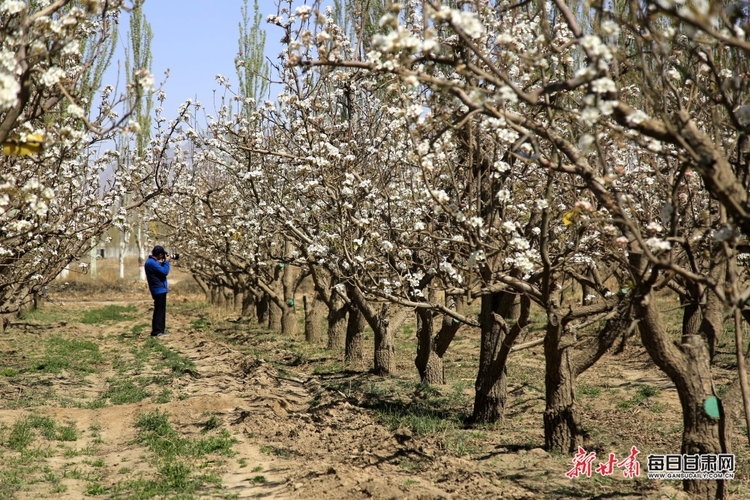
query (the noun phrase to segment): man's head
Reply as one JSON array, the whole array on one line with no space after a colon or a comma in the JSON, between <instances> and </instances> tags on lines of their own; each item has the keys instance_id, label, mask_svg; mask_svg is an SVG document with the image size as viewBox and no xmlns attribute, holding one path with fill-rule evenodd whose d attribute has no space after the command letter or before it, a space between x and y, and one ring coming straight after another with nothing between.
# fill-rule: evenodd
<instances>
[{"instance_id":1,"label":"man's head","mask_svg":"<svg viewBox=\"0 0 750 500\"><path fill-rule=\"evenodd\" d=\"M152 252L152 256L157 257L163 257L166 253L163 247L159 245L158 245L153 248Z\"/></svg>"}]
</instances>

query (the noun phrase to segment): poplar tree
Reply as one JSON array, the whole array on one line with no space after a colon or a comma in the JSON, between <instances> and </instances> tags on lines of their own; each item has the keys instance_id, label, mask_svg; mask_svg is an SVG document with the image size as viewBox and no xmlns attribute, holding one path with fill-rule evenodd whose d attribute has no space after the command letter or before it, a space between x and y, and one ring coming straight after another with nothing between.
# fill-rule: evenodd
<instances>
[{"instance_id":1,"label":"poplar tree","mask_svg":"<svg viewBox=\"0 0 750 500\"><path fill-rule=\"evenodd\" d=\"M239 24L238 54L235 58L235 65L239 83L240 93L245 99L244 107L247 115L256 108L248 99L252 99L256 102L267 94L269 90L269 65L264 56L266 37L266 32L261 28L262 14L259 9L258 1L254 0L252 23L249 13L248 0L244 0L241 10L242 20Z\"/></svg>"},{"instance_id":2,"label":"poplar tree","mask_svg":"<svg viewBox=\"0 0 750 500\"><path fill-rule=\"evenodd\" d=\"M151 73L152 67L152 60L151 45L153 37L152 29L143 11L144 0L135 0L129 23L129 49L126 49L125 70L129 82L136 82L144 72ZM138 124L138 129L135 135L135 144L137 157L142 157L147 147L151 137L151 113L153 106L153 90L145 91L138 85L137 93L132 99L133 119ZM139 216L136 224L136 243L139 253L138 258L140 273L140 280L145 281L145 268L146 250L142 232L143 217ZM124 278L124 258L125 250L129 242L130 230L124 230L120 236L120 278Z\"/></svg>"},{"instance_id":3,"label":"poplar tree","mask_svg":"<svg viewBox=\"0 0 750 500\"><path fill-rule=\"evenodd\" d=\"M110 65L116 49L119 32L119 24L110 19L106 19L111 35L99 45L99 41L94 38L88 38L80 41L80 52L86 60L91 60L92 64L86 67L80 81L80 92L81 98L80 102L84 110L84 116L90 116L92 106L95 93L101 88L103 77ZM89 275L93 278L97 278L98 243L96 237L91 243L91 248L89 252ZM67 275L67 268L63 271L63 275Z\"/></svg>"},{"instance_id":4,"label":"poplar tree","mask_svg":"<svg viewBox=\"0 0 750 500\"><path fill-rule=\"evenodd\" d=\"M104 74L110 66L117 44L119 33L119 25L111 20L107 18L108 27L111 31L111 36L106 39L100 46L95 38L89 38L80 42L80 52L86 60L91 60L92 64L86 67L80 81L80 86L81 104L85 111L87 117L90 113L93 101L93 97L102 84Z\"/></svg>"},{"instance_id":5,"label":"poplar tree","mask_svg":"<svg viewBox=\"0 0 750 500\"><path fill-rule=\"evenodd\" d=\"M130 19L129 36L129 49L126 53L125 64L125 70L129 81L133 82L137 81L139 72L144 71L152 72L152 60L151 45L153 37L152 29L143 11L144 0L135 0ZM140 132L136 134L136 150L138 155L142 155L150 139L151 118L150 114L153 107L153 91L147 91L145 95L141 95L142 89L138 86L138 93L133 98L132 106L134 119L140 127Z\"/></svg>"}]
</instances>

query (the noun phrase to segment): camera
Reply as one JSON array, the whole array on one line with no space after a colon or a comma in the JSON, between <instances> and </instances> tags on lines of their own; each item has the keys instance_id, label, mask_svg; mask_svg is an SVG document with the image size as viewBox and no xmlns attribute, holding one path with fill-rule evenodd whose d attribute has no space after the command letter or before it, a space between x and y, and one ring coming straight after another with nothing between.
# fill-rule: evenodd
<instances>
[{"instance_id":1,"label":"camera","mask_svg":"<svg viewBox=\"0 0 750 500\"><path fill-rule=\"evenodd\" d=\"M175 254L170 254L170 259L175 260L179 260L180 258L180 254L178 253L173 253Z\"/></svg>"}]
</instances>

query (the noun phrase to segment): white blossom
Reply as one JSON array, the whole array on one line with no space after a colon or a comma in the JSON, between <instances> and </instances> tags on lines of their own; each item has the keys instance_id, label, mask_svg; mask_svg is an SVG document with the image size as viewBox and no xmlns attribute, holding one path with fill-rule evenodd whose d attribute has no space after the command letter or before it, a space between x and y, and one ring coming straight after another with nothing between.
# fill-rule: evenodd
<instances>
[{"instance_id":1,"label":"white blossom","mask_svg":"<svg viewBox=\"0 0 750 500\"><path fill-rule=\"evenodd\" d=\"M0 52L0 70L4 69L8 72L12 74L16 71L16 60L15 55L13 52L3 48Z\"/></svg>"},{"instance_id":2,"label":"white blossom","mask_svg":"<svg viewBox=\"0 0 750 500\"><path fill-rule=\"evenodd\" d=\"M65 75L65 71L58 67L51 67L42 75L41 80L42 84L48 87L51 87L57 84Z\"/></svg>"},{"instance_id":3,"label":"white blossom","mask_svg":"<svg viewBox=\"0 0 750 500\"><path fill-rule=\"evenodd\" d=\"M476 227L480 227L483 225L483 221L482 217L474 216L475 217L471 217L468 221L468 224L473 227L478 228Z\"/></svg>"},{"instance_id":4,"label":"white blossom","mask_svg":"<svg viewBox=\"0 0 750 500\"><path fill-rule=\"evenodd\" d=\"M510 86L504 85L499 88L499 95L502 100L511 103L516 103L518 99L517 95L513 89Z\"/></svg>"},{"instance_id":5,"label":"white blossom","mask_svg":"<svg viewBox=\"0 0 750 500\"><path fill-rule=\"evenodd\" d=\"M22 12L26 7L26 3L22 1L18 0L5 0L0 6L0 12L4 12L8 14L16 14Z\"/></svg>"},{"instance_id":6,"label":"white blossom","mask_svg":"<svg viewBox=\"0 0 750 500\"><path fill-rule=\"evenodd\" d=\"M581 114L580 120L585 124L591 126L595 124L599 119L600 113L598 109L593 107L586 107Z\"/></svg>"},{"instance_id":7,"label":"white blossom","mask_svg":"<svg viewBox=\"0 0 750 500\"><path fill-rule=\"evenodd\" d=\"M438 203L446 203L450 201L450 198L447 193L443 190L435 190L437 191L432 191L432 195Z\"/></svg>"},{"instance_id":8,"label":"white blossom","mask_svg":"<svg viewBox=\"0 0 750 500\"><path fill-rule=\"evenodd\" d=\"M75 104L70 104L67 108L67 113L76 118L83 118L85 113L83 108Z\"/></svg>"},{"instance_id":9,"label":"white blossom","mask_svg":"<svg viewBox=\"0 0 750 500\"><path fill-rule=\"evenodd\" d=\"M298 7L295 11L296 15L301 18L299 19L305 20L309 18L311 13L312 9L309 5L305 5Z\"/></svg>"},{"instance_id":10,"label":"white blossom","mask_svg":"<svg viewBox=\"0 0 750 500\"><path fill-rule=\"evenodd\" d=\"M591 82L591 88L594 93L601 94L611 92L616 92L617 89L614 81L609 78L600 78Z\"/></svg>"},{"instance_id":11,"label":"white blossom","mask_svg":"<svg viewBox=\"0 0 750 500\"><path fill-rule=\"evenodd\" d=\"M580 137L578 142L578 146L582 153L587 154L593 151L595 143L595 139L593 135L589 134L585 134Z\"/></svg>"},{"instance_id":12,"label":"white blossom","mask_svg":"<svg viewBox=\"0 0 750 500\"><path fill-rule=\"evenodd\" d=\"M18 100L17 96L20 91L20 85L12 75L0 72L0 111L8 109L13 107L17 104Z\"/></svg>"},{"instance_id":13,"label":"white blossom","mask_svg":"<svg viewBox=\"0 0 750 500\"><path fill-rule=\"evenodd\" d=\"M671 250L671 243L663 239L656 237L652 237L648 239L645 242L648 247L653 253L658 253Z\"/></svg>"},{"instance_id":14,"label":"white blossom","mask_svg":"<svg viewBox=\"0 0 750 500\"><path fill-rule=\"evenodd\" d=\"M495 196L498 201L502 203L507 201L510 200L511 195L509 191L506 189L500 189L496 194Z\"/></svg>"},{"instance_id":15,"label":"white blossom","mask_svg":"<svg viewBox=\"0 0 750 500\"><path fill-rule=\"evenodd\" d=\"M645 121L649 118L647 114L640 110L638 110L628 116L627 119L628 123L632 125L637 125Z\"/></svg>"},{"instance_id":16,"label":"white blossom","mask_svg":"<svg viewBox=\"0 0 750 500\"><path fill-rule=\"evenodd\" d=\"M127 131L131 133L138 133L141 131L141 127L139 123L137 121L133 120L129 120L129 121L127 125Z\"/></svg>"}]
</instances>

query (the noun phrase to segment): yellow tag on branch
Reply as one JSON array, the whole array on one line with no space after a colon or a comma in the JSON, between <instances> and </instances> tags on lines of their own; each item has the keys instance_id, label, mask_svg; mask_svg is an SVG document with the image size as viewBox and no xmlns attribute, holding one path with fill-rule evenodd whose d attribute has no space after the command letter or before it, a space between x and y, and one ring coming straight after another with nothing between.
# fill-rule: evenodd
<instances>
[{"instance_id":1,"label":"yellow tag on branch","mask_svg":"<svg viewBox=\"0 0 750 500\"><path fill-rule=\"evenodd\" d=\"M3 154L8 155L20 156L41 153L44 149L44 136L40 134L26 134L24 142L19 138L12 138L3 142Z\"/></svg>"}]
</instances>

